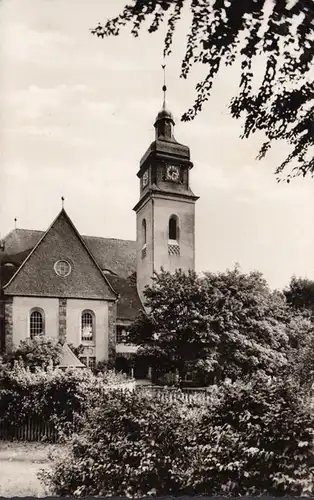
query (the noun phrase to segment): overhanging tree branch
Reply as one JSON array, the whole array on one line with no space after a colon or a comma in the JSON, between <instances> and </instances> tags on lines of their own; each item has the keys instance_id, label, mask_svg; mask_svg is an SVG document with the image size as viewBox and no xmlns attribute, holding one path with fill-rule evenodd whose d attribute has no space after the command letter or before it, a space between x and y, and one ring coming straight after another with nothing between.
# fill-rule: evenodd
<instances>
[{"instance_id":1,"label":"overhanging tree branch","mask_svg":"<svg viewBox=\"0 0 314 500\"><path fill-rule=\"evenodd\" d=\"M103 38L107 36L118 36L122 28L131 25L131 34L137 37L145 21L149 22L148 31L152 33L158 30L163 24L167 23L164 50L165 57L171 53L173 38L178 22L182 17L183 8L188 7L192 14L192 20L187 39L187 45L181 68L181 77L186 79L192 66L201 64L209 68L206 77L197 84L195 102L182 116L182 121L191 121L203 108L204 103L208 101L215 78L224 65L233 65L235 61L240 61L241 71L239 82L239 94L233 98L230 104L231 115L235 118L245 117L243 137L248 138L257 131L262 131L267 137L258 154L259 159L264 157L274 141L283 140L291 147L291 152L286 159L276 170L277 179L289 181L292 177L314 173L314 160L312 155L314 143L313 121L314 117L313 96L314 92L313 75L314 40L313 26L314 16L314 2L310 0L289 1L285 0L134 0L133 5L126 5L122 13L91 30L93 34ZM253 62L266 56L264 76L257 89L253 90L254 80ZM285 175L289 166L291 171Z\"/></svg>"}]
</instances>

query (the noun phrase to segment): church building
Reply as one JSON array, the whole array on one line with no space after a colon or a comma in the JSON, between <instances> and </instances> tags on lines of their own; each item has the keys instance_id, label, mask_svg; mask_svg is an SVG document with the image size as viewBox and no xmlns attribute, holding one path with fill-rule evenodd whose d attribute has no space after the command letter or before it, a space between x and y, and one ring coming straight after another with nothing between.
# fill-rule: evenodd
<instances>
[{"instance_id":1,"label":"church building","mask_svg":"<svg viewBox=\"0 0 314 500\"><path fill-rule=\"evenodd\" d=\"M119 370L128 371L140 379L148 376L140 366L131 365L137 348L126 341L128 327L144 307L144 287L148 285L154 272L159 272L161 267L171 272L180 267L185 272L195 267L195 203L198 198L191 192L189 175L192 167L189 148L175 140L173 132L175 123L172 114L166 107L165 102L155 121L155 138L140 161L137 176L139 180L139 199L134 208L136 215L136 240L132 241L80 235L63 207L46 232L15 228L0 242L1 338L2 352L19 344L21 340L43 334L74 346L85 346L80 360L92 368L98 361L111 361Z\"/></svg>"}]
</instances>

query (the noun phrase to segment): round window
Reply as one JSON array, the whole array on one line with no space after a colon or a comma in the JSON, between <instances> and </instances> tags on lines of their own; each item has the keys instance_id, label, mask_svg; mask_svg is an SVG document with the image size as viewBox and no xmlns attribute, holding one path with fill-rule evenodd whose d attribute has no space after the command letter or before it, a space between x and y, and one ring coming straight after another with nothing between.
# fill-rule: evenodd
<instances>
[{"instance_id":1,"label":"round window","mask_svg":"<svg viewBox=\"0 0 314 500\"><path fill-rule=\"evenodd\" d=\"M58 276L64 277L68 276L71 272L71 265L65 260L60 260L55 263L54 268L55 271Z\"/></svg>"}]
</instances>

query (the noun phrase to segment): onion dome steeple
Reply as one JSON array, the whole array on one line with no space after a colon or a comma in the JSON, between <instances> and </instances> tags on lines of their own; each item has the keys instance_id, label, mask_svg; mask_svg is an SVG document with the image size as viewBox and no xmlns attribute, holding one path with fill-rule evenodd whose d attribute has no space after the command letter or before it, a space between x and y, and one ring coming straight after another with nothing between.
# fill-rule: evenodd
<instances>
[{"instance_id":1,"label":"onion dome steeple","mask_svg":"<svg viewBox=\"0 0 314 500\"><path fill-rule=\"evenodd\" d=\"M189 147L179 143L176 140L173 132L175 123L174 118L166 103L166 93L167 89L165 79L165 65L162 65L164 76L164 83L162 88L163 94L163 103L162 108L157 115L154 123L155 131L155 140L150 145L143 156L140 161L140 175L150 162L163 161L170 161L175 160L187 162L190 166L191 169L193 165L190 159L190 152Z\"/></svg>"},{"instance_id":2,"label":"onion dome steeple","mask_svg":"<svg viewBox=\"0 0 314 500\"><path fill-rule=\"evenodd\" d=\"M164 84L162 88L164 94L163 105L156 118L154 125L156 132L156 139L161 138L165 140L174 140L173 133L173 128L175 124L174 119L172 114L166 105L166 90L167 92L165 73L165 65L162 66L164 73Z\"/></svg>"}]
</instances>

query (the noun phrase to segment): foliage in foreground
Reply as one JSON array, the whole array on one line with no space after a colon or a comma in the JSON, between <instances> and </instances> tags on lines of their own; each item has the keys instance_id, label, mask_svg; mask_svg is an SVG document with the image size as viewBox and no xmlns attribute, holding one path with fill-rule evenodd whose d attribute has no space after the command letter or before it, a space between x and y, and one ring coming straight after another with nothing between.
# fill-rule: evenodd
<instances>
[{"instance_id":1,"label":"foliage in foreground","mask_svg":"<svg viewBox=\"0 0 314 500\"><path fill-rule=\"evenodd\" d=\"M263 158L275 140L283 140L291 146L291 152L276 171L280 179L287 166L291 166L293 171L286 176L288 183L291 177L298 175L314 174L314 160L312 152L314 144L313 123L313 106L314 88L312 75L314 51L313 22L314 16L314 5L312 0L298 0L291 2L284 0L154 0L144 1L134 0L131 5L126 5L120 14L93 29L92 33L100 37L109 36L117 36L125 25L131 26L133 35L138 36L141 28L146 25L149 33L153 33L160 29L162 25L166 25L164 56L170 54L174 34L186 6L192 14L186 49L181 68L181 77L187 78L193 65L201 65L205 71L205 78L196 85L196 98L194 104L182 117L183 121L192 120L202 109L205 102L209 99L213 85L223 65L229 66L239 61L241 69L239 77L239 94L230 102L231 115L236 118L245 117L244 137L248 137L257 131L265 132L266 140L259 151L259 157ZM264 68L261 78L256 77L256 61Z\"/></svg>"},{"instance_id":2,"label":"foliage in foreground","mask_svg":"<svg viewBox=\"0 0 314 500\"><path fill-rule=\"evenodd\" d=\"M229 385L225 385L223 397L212 411L202 418L196 431L195 453L193 455L192 474L189 482L193 488L205 495L230 495L235 496L248 495L314 495L314 451L313 447L314 429L314 417L307 396L300 393L300 388L292 381L288 379L273 381L261 378L245 385L239 382Z\"/></svg>"},{"instance_id":3,"label":"foliage in foreground","mask_svg":"<svg viewBox=\"0 0 314 500\"><path fill-rule=\"evenodd\" d=\"M41 472L40 477L53 494L63 496L110 495L140 497L153 494L160 495L214 495L233 496L249 494L292 495L310 495L314 493L314 455L313 451L314 417L306 398L291 381L259 378L247 383L222 384L220 388L221 393L213 407L205 406L198 416L184 411L176 404L168 404L146 395L135 393L124 394L110 393L102 397L98 407L88 412L83 432L72 440L71 448L64 456L57 458L51 469Z\"/></svg>"},{"instance_id":4,"label":"foliage in foreground","mask_svg":"<svg viewBox=\"0 0 314 500\"><path fill-rule=\"evenodd\" d=\"M88 413L83 433L73 440L71 451L56 462L53 470L42 472L41 476L46 485L54 495L73 495L77 496L94 495L114 495L141 496L152 493L176 495L180 493L182 486L182 477L184 466L188 460L188 450L185 442L189 435L187 419L181 417L176 404L162 402L155 398L139 393L112 393L104 395L98 407Z\"/></svg>"},{"instance_id":5,"label":"foliage in foreground","mask_svg":"<svg viewBox=\"0 0 314 500\"><path fill-rule=\"evenodd\" d=\"M33 371L38 367L41 368L47 368L51 362L53 366L57 366L60 362L62 358L62 344L56 339L43 335L39 335L32 338L28 338L24 340L21 340L19 346L13 348L10 352L6 353L3 359L4 363L12 367L16 361L22 361L23 365Z\"/></svg>"},{"instance_id":6,"label":"foliage in foreground","mask_svg":"<svg viewBox=\"0 0 314 500\"><path fill-rule=\"evenodd\" d=\"M89 369L71 369L63 370L50 368L46 369L38 369L33 372L16 362L13 370L3 370L0 376L0 410L1 420L16 426L21 425L31 418L37 418L45 422L50 422L54 424L57 430L66 435L70 434L75 428L79 428L81 419L89 407L94 404L101 393L108 388L125 382L125 378L108 371L95 377Z\"/></svg>"}]
</instances>

